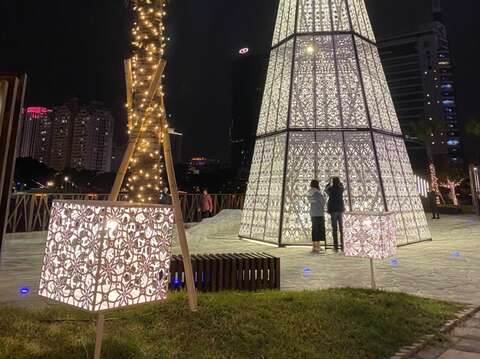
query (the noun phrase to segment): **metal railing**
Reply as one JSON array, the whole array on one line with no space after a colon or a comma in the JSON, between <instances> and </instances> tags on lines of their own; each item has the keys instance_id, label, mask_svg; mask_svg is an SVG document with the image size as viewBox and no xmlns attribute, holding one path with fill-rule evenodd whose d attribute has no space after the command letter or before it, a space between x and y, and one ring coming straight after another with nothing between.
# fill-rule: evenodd
<instances>
[{"instance_id":1,"label":"metal railing","mask_svg":"<svg viewBox=\"0 0 480 359\"><path fill-rule=\"evenodd\" d=\"M16 233L42 231L46 231L48 227L50 211L53 200L108 200L108 194L76 194L54 193L43 194L27 193L14 193L11 196L7 220L7 233ZM201 199L201 194L194 194L180 193L181 206L185 222L197 222L201 220L201 214L199 210ZM213 208L213 215L218 214L221 210L228 209L242 209L244 201L244 194L212 194Z\"/></svg>"}]
</instances>

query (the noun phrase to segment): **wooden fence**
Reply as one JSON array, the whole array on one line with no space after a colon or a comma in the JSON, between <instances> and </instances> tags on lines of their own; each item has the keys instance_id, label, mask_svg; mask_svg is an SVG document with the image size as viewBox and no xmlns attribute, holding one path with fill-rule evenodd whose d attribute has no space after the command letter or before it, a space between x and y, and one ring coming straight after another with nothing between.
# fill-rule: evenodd
<instances>
[{"instance_id":1,"label":"wooden fence","mask_svg":"<svg viewBox=\"0 0 480 359\"><path fill-rule=\"evenodd\" d=\"M48 227L49 215L52 203L54 199L65 200L108 200L108 194L72 194L54 193L44 194L22 193L15 193L11 195L8 215L7 216L7 233L12 233L42 231L46 231ZM201 198L201 194L193 194L181 193L180 197L184 219L185 222L197 222L201 220L201 214L199 210ZM224 209L243 209L244 195L240 194L212 194L213 206L213 215L215 215Z\"/></svg>"}]
</instances>

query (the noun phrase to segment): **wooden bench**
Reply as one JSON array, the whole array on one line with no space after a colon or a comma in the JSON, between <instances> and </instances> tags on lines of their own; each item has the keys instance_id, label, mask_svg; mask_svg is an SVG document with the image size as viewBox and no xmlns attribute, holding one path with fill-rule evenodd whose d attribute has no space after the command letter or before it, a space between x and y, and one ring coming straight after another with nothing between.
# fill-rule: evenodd
<instances>
[{"instance_id":1,"label":"wooden bench","mask_svg":"<svg viewBox=\"0 0 480 359\"><path fill-rule=\"evenodd\" d=\"M191 256L196 289L203 292L215 292L227 290L253 291L267 289L280 289L280 258L274 257L265 253L234 253L230 254L218 254L196 255ZM183 266L182 255L173 255L170 268L170 290L179 290L185 287L185 276Z\"/></svg>"}]
</instances>

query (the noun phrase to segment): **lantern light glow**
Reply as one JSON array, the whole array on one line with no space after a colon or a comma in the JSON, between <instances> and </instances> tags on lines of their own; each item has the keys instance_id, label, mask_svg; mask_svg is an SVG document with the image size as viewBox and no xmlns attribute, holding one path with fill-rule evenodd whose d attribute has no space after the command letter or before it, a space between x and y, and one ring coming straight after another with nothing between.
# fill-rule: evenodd
<instances>
[{"instance_id":1,"label":"lantern light glow","mask_svg":"<svg viewBox=\"0 0 480 359\"><path fill-rule=\"evenodd\" d=\"M344 216L344 237L345 255L348 257L357 257L374 259L379 260L384 260L393 257L396 253L396 248L397 244L396 237L395 214L391 213L346 213Z\"/></svg>"},{"instance_id":2,"label":"lantern light glow","mask_svg":"<svg viewBox=\"0 0 480 359\"><path fill-rule=\"evenodd\" d=\"M39 295L44 297L89 311L96 312L166 299L170 266L173 211L171 207L158 205L135 205L122 202L82 201L56 201L53 203L39 290Z\"/></svg>"}]
</instances>

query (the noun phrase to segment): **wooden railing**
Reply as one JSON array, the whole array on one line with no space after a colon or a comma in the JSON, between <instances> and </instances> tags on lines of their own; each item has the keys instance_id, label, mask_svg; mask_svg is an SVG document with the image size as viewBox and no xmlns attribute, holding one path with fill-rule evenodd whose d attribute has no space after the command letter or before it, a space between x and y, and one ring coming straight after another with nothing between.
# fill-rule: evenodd
<instances>
[{"instance_id":1,"label":"wooden railing","mask_svg":"<svg viewBox=\"0 0 480 359\"><path fill-rule=\"evenodd\" d=\"M13 193L11 198L7 220L7 233L15 233L41 231L46 231L48 227L50 209L53 201L57 199L64 200L108 200L108 194L75 194L53 193L44 194L24 193ZM185 222L197 222L201 220L201 214L199 210L201 198L201 194L194 194L180 193L180 197L184 219ZM240 194L212 194L213 206L213 215L217 214L224 209L243 209L244 195Z\"/></svg>"}]
</instances>

